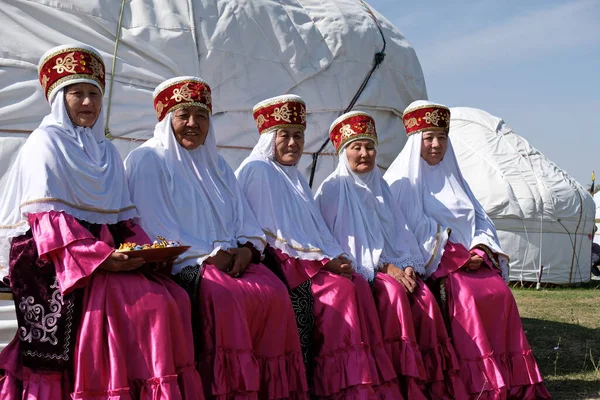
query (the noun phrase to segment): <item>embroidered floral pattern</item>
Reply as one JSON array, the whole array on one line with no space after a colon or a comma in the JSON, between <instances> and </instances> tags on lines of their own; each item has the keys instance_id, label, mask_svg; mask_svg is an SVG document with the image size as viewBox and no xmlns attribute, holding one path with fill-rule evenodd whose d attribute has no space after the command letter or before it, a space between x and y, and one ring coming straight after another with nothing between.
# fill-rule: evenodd
<instances>
[{"instance_id":1,"label":"embroidered floral pattern","mask_svg":"<svg viewBox=\"0 0 600 400\"><path fill-rule=\"evenodd\" d=\"M301 109L300 114L301 122L302 124L306 124L306 111L302 106Z\"/></svg>"},{"instance_id":2,"label":"embroidered floral pattern","mask_svg":"<svg viewBox=\"0 0 600 400\"><path fill-rule=\"evenodd\" d=\"M418 125L417 119L413 117L413 118L408 119L405 124L405 126L408 130L409 129L417 125Z\"/></svg>"},{"instance_id":3,"label":"embroidered floral pattern","mask_svg":"<svg viewBox=\"0 0 600 400\"><path fill-rule=\"evenodd\" d=\"M439 114L439 110L435 110L431 112L427 112L423 118L428 124L432 124L436 126L439 126L440 115Z\"/></svg>"},{"instance_id":4,"label":"embroidered floral pattern","mask_svg":"<svg viewBox=\"0 0 600 400\"><path fill-rule=\"evenodd\" d=\"M370 121L367 121L366 124L366 129L365 133L372 135L376 135L376 132L374 124Z\"/></svg>"},{"instance_id":5,"label":"embroidered floral pattern","mask_svg":"<svg viewBox=\"0 0 600 400\"><path fill-rule=\"evenodd\" d=\"M42 86L44 90L45 91L46 91L48 84L49 80L50 80L48 76L44 74L42 78Z\"/></svg>"},{"instance_id":6,"label":"embroidered floral pattern","mask_svg":"<svg viewBox=\"0 0 600 400\"><path fill-rule=\"evenodd\" d=\"M271 115L277 122L282 121L289 123L291 123L290 116L291 118L291 113L289 107L290 106L286 103L280 107L276 107Z\"/></svg>"},{"instance_id":7,"label":"embroidered floral pattern","mask_svg":"<svg viewBox=\"0 0 600 400\"><path fill-rule=\"evenodd\" d=\"M211 92L209 90L207 86L203 85L203 91L202 93L206 104L209 105L211 104L212 100Z\"/></svg>"},{"instance_id":8,"label":"embroidered floral pattern","mask_svg":"<svg viewBox=\"0 0 600 400\"><path fill-rule=\"evenodd\" d=\"M19 334L20 340L30 343L34 340L39 341L43 343L47 342L52 345L56 345L58 341L56 337L57 323L61 315L63 304L63 297L59 289L57 279L49 288L55 289L52 293L51 299L49 301L49 307L50 313L46 314L43 306L35 303L33 296L23 297L19 305L19 309L24 315L25 322L29 326L23 326L19 328Z\"/></svg>"},{"instance_id":9,"label":"embroidered floral pattern","mask_svg":"<svg viewBox=\"0 0 600 400\"><path fill-rule=\"evenodd\" d=\"M65 71L69 73L76 73L75 68L77 66L77 62L74 57L74 52L68 54L63 58L61 57L56 59L56 63L52 68L56 70L60 74L64 73Z\"/></svg>"},{"instance_id":10,"label":"embroidered floral pattern","mask_svg":"<svg viewBox=\"0 0 600 400\"><path fill-rule=\"evenodd\" d=\"M181 86L181 88L177 88L173 90L173 94L171 98L177 102L186 101L188 102L192 102L192 91L189 87L189 82Z\"/></svg>"},{"instance_id":11,"label":"embroidered floral pattern","mask_svg":"<svg viewBox=\"0 0 600 400\"><path fill-rule=\"evenodd\" d=\"M263 126L265 122L268 122L268 119L263 115L261 114L257 117L256 122L257 126L259 129Z\"/></svg>"},{"instance_id":12,"label":"embroidered floral pattern","mask_svg":"<svg viewBox=\"0 0 600 400\"><path fill-rule=\"evenodd\" d=\"M350 124L343 124L339 131L341 134L343 139L347 139L356 134L356 133L352 128Z\"/></svg>"},{"instance_id":13,"label":"embroidered floral pattern","mask_svg":"<svg viewBox=\"0 0 600 400\"><path fill-rule=\"evenodd\" d=\"M97 76L103 79L105 74L103 69L103 65L94 57L92 55L90 63L90 67L94 76Z\"/></svg>"},{"instance_id":14,"label":"embroidered floral pattern","mask_svg":"<svg viewBox=\"0 0 600 400\"><path fill-rule=\"evenodd\" d=\"M160 120L160 118L161 116L165 106L165 104L160 101L158 101L155 106L157 115Z\"/></svg>"}]
</instances>

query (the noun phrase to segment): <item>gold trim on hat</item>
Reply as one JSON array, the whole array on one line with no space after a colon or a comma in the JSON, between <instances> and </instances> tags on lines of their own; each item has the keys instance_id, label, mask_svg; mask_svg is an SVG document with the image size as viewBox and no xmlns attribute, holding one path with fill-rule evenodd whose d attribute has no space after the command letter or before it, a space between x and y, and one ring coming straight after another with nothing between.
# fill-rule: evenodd
<instances>
[{"instance_id":1,"label":"gold trim on hat","mask_svg":"<svg viewBox=\"0 0 600 400\"><path fill-rule=\"evenodd\" d=\"M82 52L86 53L99 60L104 65L105 65L100 54L97 53L84 48L78 47L72 47L68 48L64 48L56 51L46 56L39 65L38 70L38 74L41 72L48 60L60 54L72 52Z\"/></svg>"},{"instance_id":2,"label":"gold trim on hat","mask_svg":"<svg viewBox=\"0 0 600 400\"><path fill-rule=\"evenodd\" d=\"M437 132L443 132L447 134L449 133L449 126L448 128L440 127L436 127L428 126L430 127L425 127L414 131L409 133L407 133L407 137L417 133L428 131Z\"/></svg>"},{"instance_id":3,"label":"gold trim on hat","mask_svg":"<svg viewBox=\"0 0 600 400\"><path fill-rule=\"evenodd\" d=\"M428 104L426 105L425 105L413 108L404 112L402 116L403 119L406 114L416 111L417 110L418 110L426 108L435 108L447 110L449 113L450 111L450 110L447 106L435 104Z\"/></svg>"},{"instance_id":4,"label":"gold trim on hat","mask_svg":"<svg viewBox=\"0 0 600 400\"><path fill-rule=\"evenodd\" d=\"M85 79L92 80L98 83L102 96L104 95L104 85L94 76L90 74L75 74L73 75L68 75L58 80L51 85L46 91L46 98L50 99L49 98L49 94L53 92L55 88L64 83L71 80L80 79Z\"/></svg>"},{"instance_id":5,"label":"gold trim on hat","mask_svg":"<svg viewBox=\"0 0 600 400\"><path fill-rule=\"evenodd\" d=\"M208 105L200 102L188 102L186 103L179 103L175 105L169 109L168 113L175 111L181 108L190 107L195 106L200 107L207 111L209 115L213 115Z\"/></svg>"},{"instance_id":6,"label":"gold trim on hat","mask_svg":"<svg viewBox=\"0 0 600 400\"><path fill-rule=\"evenodd\" d=\"M304 131L306 128L306 126L301 124L289 124L285 123L287 124L281 124L275 125L264 130L265 131L260 132L260 134L264 134L272 131L275 130L287 128L293 129L294 128L302 129Z\"/></svg>"},{"instance_id":7,"label":"gold trim on hat","mask_svg":"<svg viewBox=\"0 0 600 400\"><path fill-rule=\"evenodd\" d=\"M265 101L265 102L260 104L260 106L253 108L253 114L262 109L273 106L279 104L292 103L296 103L303 104L306 108L306 103L301 99L295 98L291 98L287 99L279 98L280 99L266 100Z\"/></svg>"},{"instance_id":8,"label":"gold trim on hat","mask_svg":"<svg viewBox=\"0 0 600 400\"><path fill-rule=\"evenodd\" d=\"M339 154L340 150L341 150L348 144L354 141L364 139L372 140L375 144L377 147L378 145L378 138L374 135L364 133L366 134L359 134L348 138L343 141L341 141L339 145L338 150L336 150L336 154Z\"/></svg>"}]
</instances>

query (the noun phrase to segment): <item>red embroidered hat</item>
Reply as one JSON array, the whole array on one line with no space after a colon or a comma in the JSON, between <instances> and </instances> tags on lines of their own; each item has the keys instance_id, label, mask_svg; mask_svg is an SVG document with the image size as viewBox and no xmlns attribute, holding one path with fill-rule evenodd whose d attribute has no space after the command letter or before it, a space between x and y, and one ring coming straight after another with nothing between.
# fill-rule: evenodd
<instances>
[{"instance_id":1,"label":"red embroidered hat","mask_svg":"<svg viewBox=\"0 0 600 400\"><path fill-rule=\"evenodd\" d=\"M41 58L38 67L38 76L46 97L50 103L53 97L59 89L72 84L81 83L89 83L98 87L103 95L104 94L105 84L105 66L101 56L92 46L71 44L58 46L47 51Z\"/></svg>"},{"instance_id":2,"label":"red embroidered hat","mask_svg":"<svg viewBox=\"0 0 600 400\"><path fill-rule=\"evenodd\" d=\"M169 79L160 84L154 91L153 95L154 99L154 107L159 121L162 121L169 112L174 111L180 108L191 106L197 106L202 108L212 115L212 99L210 86L205 81L200 78L191 76L182 76Z\"/></svg>"},{"instance_id":3,"label":"red embroidered hat","mask_svg":"<svg viewBox=\"0 0 600 400\"><path fill-rule=\"evenodd\" d=\"M450 118L450 110L445 106L425 101L420 100L412 103L406 108L403 117L403 121L407 135L408 136L415 133L426 131L449 132Z\"/></svg>"},{"instance_id":4,"label":"red embroidered hat","mask_svg":"<svg viewBox=\"0 0 600 400\"><path fill-rule=\"evenodd\" d=\"M286 128L300 128L304 130L306 127L306 105L302 98L296 95L287 94L267 99L255 105L253 109L253 116L260 134L266 133L274 130Z\"/></svg>"},{"instance_id":5,"label":"red embroidered hat","mask_svg":"<svg viewBox=\"0 0 600 400\"><path fill-rule=\"evenodd\" d=\"M355 140L366 139L372 140L376 144L378 144L378 140L375 126L375 122L372 116L365 112L359 111L351 111L340 116L330 125L329 135L331 140L335 147L337 153L347 144Z\"/></svg>"}]
</instances>

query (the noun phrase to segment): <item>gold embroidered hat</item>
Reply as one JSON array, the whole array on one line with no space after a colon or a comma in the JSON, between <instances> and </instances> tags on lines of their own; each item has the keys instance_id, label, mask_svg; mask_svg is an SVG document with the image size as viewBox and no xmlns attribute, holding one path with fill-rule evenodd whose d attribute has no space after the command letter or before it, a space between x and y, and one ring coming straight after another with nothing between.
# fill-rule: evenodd
<instances>
[{"instance_id":1,"label":"gold embroidered hat","mask_svg":"<svg viewBox=\"0 0 600 400\"><path fill-rule=\"evenodd\" d=\"M296 95L288 94L267 99L255 105L253 109L253 116L260 134L266 133L274 130L286 128L300 128L304 130L306 127L306 106L304 100L300 97Z\"/></svg>"},{"instance_id":2,"label":"gold embroidered hat","mask_svg":"<svg viewBox=\"0 0 600 400\"><path fill-rule=\"evenodd\" d=\"M418 132L429 131L442 132L449 133L450 115L450 111L448 107L438 104L432 103L428 101L419 100L410 104L406 109L402 117L407 136Z\"/></svg>"},{"instance_id":3,"label":"gold embroidered hat","mask_svg":"<svg viewBox=\"0 0 600 400\"><path fill-rule=\"evenodd\" d=\"M372 140L377 146L378 140L375 125L375 121L371 115L362 111L351 111L340 116L331 124L329 132L330 138L335 147L337 153L346 145L354 140L367 139Z\"/></svg>"},{"instance_id":4,"label":"gold embroidered hat","mask_svg":"<svg viewBox=\"0 0 600 400\"><path fill-rule=\"evenodd\" d=\"M49 50L42 56L38 65L38 76L47 100L51 102L53 97L59 89L72 84L81 83L89 83L98 87L103 95L105 87L105 66L101 56L97 50L90 46L84 45L70 44L55 47Z\"/></svg>"},{"instance_id":5,"label":"gold embroidered hat","mask_svg":"<svg viewBox=\"0 0 600 400\"><path fill-rule=\"evenodd\" d=\"M192 106L197 106L202 108L212 115L212 103L211 88L205 81L200 78L192 76L182 76L169 79L160 84L154 91L153 95L154 99L154 107L159 121L162 121L167 114L180 108Z\"/></svg>"}]
</instances>

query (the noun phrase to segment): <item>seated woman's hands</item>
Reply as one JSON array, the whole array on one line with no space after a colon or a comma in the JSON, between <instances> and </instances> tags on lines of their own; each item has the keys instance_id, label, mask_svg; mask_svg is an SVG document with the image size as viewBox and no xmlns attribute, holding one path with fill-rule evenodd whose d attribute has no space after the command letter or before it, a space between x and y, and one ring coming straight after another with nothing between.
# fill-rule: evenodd
<instances>
[{"instance_id":1,"label":"seated woman's hands","mask_svg":"<svg viewBox=\"0 0 600 400\"><path fill-rule=\"evenodd\" d=\"M340 275L346 278L351 279L352 275L354 272L351 261L343 255L341 255L331 260L326 264L324 265L323 269L332 273Z\"/></svg>"},{"instance_id":2,"label":"seated woman's hands","mask_svg":"<svg viewBox=\"0 0 600 400\"><path fill-rule=\"evenodd\" d=\"M470 260L467 261L464 265L465 268L467 272L472 271L479 269L484 260L481 256L472 253L471 256Z\"/></svg>"},{"instance_id":3,"label":"seated woman's hands","mask_svg":"<svg viewBox=\"0 0 600 400\"><path fill-rule=\"evenodd\" d=\"M384 272L391 276L398 281L405 287L408 292L413 293L417 286L417 277L413 267L409 266L403 270L392 264L387 264L384 268Z\"/></svg>"},{"instance_id":4,"label":"seated woman's hands","mask_svg":"<svg viewBox=\"0 0 600 400\"><path fill-rule=\"evenodd\" d=\"M221 271L226 273L230 276L235 277L239 277L246 270L252 259L252 253L250 249L243 247L238 248L233 248L226 250L219 250L216 255L207 259L206 262L215 266Z\"/></svg>"},{"instance_id":5,"label":"seated woman's hands","mask_svg":"<svg viewBox=\"0 0 600 400\"><path fill-rule=\"evenodd\" d=\"M107 271L114 272L122 272L134 270L140 267L145 264L145 260L142 258L130 258L125 254L119 252L113 251L106 260L103 261L97 268Z\"/></svg>"}]
</instances>

